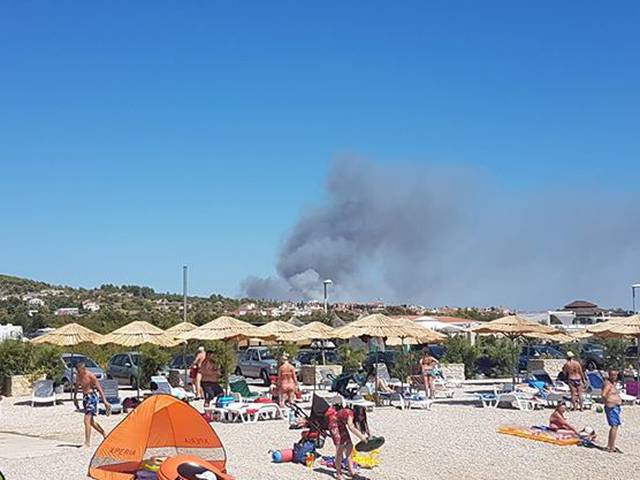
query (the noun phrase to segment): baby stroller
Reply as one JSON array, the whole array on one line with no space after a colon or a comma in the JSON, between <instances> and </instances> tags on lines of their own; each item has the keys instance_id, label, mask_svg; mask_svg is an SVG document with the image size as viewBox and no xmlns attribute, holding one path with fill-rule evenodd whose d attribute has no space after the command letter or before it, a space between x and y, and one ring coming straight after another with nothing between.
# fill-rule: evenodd
<instances>
[{"instance_id":1,"label":"baby stroller","mask_svg":"<svg viewBox=\"0 0 640 480\"><path fill-rule=\"evenodd\" d=\"M330 391L340 394L343 397L350 400L357 398L362 387L366 385L367 376L364 374L358 374L344 373L333 378ZM352 380L356 385L355 387L348 387Z\"/></svg>"},{"instance_id":2,"label":"baby stroller","mask_svg":"<svg viewBox=\"0 0 640 480\"><path fill-rule=\"evenodd\" d=\"M312 400L311 411L309 415L300 407L294 403L288 404L296 417L304 420L304 427L301 433L301 437L300 442L311 441L315 444L316 448L321 449L324 445L325 439L328 434L328 422L325 414L333 403L340 400L338 396L330 397L321 396L314 393Z\"/></svg>"}]
</instances>

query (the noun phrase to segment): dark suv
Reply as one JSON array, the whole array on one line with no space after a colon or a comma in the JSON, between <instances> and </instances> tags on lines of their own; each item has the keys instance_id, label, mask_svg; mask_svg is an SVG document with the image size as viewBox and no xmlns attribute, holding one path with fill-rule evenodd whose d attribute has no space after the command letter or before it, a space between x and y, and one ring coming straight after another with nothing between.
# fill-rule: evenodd
<instances>
[{"instance_id":1,"label":"dark suv","mask_svg":"<svg viewBox=\"0 0 640 480\"><path fill-rule=\"evenodd\" d=\"M597 370L604 369L605 365L604 354L604 350L602 345L594 343L586 343L581 345L580 355L582 364L587 370Z\"/></svg>"},{"instance_id":2,"label":"dark suv","mask_svg":"<svg viewBox=\"0 0 640 480\"><path fill-rule=\"evenodd\" d=\"M519 357L518 364L519 371L526 371L528 362L530 358L546 358L561 359L565 358L565 354L555 347L548 345L526 345L523 346Z\"/></svg>"},{"instance_id":3,"label":"dark suv","mask_svg":"<svg viewBox=\"0 0 640 480\"><path fill-rule=\"evenodd\" d=\"M323 365L323 351L318 349L304 349L299 351L298 355L296 357L297 361L302 365ZM340 364L340 357L336 351L332 349L328 349L324 351L324 359L326 364L331 365Z\"/></svg>"}]
</instances>

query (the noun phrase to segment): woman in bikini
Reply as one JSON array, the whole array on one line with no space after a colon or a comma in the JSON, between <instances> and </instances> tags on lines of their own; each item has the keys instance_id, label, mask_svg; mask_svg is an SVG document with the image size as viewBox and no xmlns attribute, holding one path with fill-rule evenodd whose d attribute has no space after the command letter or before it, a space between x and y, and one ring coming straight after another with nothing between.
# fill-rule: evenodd
<instances>
[{"instance_id":1,"label":"woman in bikini","mask_svg":"<svg viewBox=\"0 0 640 480\"><path fill-rule=\"evenodd\" d=\"M297 386L297 381L295 368L289 362L289 355L285 352L281 358L281 364L278 369L277 386L277 391L279 399L279 403L280 407L284 407L288 403L292 403L295 401Z\"/></svg>"},{"instance_id":2,"label":"woman in bikini","mask_svg":"<svg viewBox=\"0 0 640 480\"><path fill-rule=\"evenodd\" d=\"M427 398L433 399L434 395L434 387L433 383L436 375L436 370L439 365L439 363L437 359L431 355L429 349L425 348L423 351L423 355L420 361L420 365L423 377L424 383L425 391Z\"/></svg>"}]
</instances>

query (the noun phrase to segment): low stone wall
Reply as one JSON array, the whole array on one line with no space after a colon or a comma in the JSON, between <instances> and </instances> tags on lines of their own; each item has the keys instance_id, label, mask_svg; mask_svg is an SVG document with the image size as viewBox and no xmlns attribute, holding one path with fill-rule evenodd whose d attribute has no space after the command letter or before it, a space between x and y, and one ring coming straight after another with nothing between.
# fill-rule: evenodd
<instances>
[{"instance_id":1,"label":"low stone wall","mask_svg":"<svg viewBox=\"0 0 640 480\"><path fill-rule=\"evenodd\" d=\"M8 397L27 396L31 395L33 379L31 377L24 375L16 375L5 378L5 382L3 387L3 391L4 395Z\"/></svg>"},{"instance_id":2,"label":"low stone wall","mask_svg":"<svg viewBox=\"0 0 640 480\"><path fill-rule=\"evenodd\" d=\"M308 365L302 365L301 370L302 384L308 386L314 384L314 372L316 375L316 383L319 383L321 380L320 370L331 370L336 376L342 373L342 365L318 365L314 370L314 366Z\"/></svg>"},{"instance_id":3,"label":"low stone wall","mask_svg":"<svg viewBox=\"0 0 640 480\"><path fill-rule=\"evenodd\" d=\"M561 372L566 361L563 359L552 359L536 358L532 358L528 360L527 367L527 373L529 374L534 371L539 370L544 370L548 373L552 380L556 380L560 372Z\"/></svg>"},{"instance_id":4,"label":"low stone wall","mask_svg":"<svg viewBox=\"0 0 640 480\"><path fill-rule=\"evenodd\" d=\"M460 380L465 380L465 368L464 364L460 363L452 363L446 364L442 363L441 367L444 374L445 378Z\"/></svg>"}]
</instances>

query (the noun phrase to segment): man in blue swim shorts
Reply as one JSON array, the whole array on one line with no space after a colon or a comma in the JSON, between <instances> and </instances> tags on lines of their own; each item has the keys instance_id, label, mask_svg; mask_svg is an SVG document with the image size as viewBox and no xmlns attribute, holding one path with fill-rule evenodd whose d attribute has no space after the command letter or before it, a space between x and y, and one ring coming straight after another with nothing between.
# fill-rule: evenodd
<instances>
[{"instance_id":1,"label":"man in blue swim shorts","mask_svg":"<svg viewBox=\"0 0 640 480\"><path fill-rule=\"evenodd\" d=\"M103 437L107 436L104 430L94 419L98 412L98 402L99 398L103 400L107 414L110 414L111 407L104 394L103 390L94 374L87 370L84 363L80 362L76 366L77 373L76 382L74 386L73 401L76 408L79 409L77 398L77 393L80 389L83 394L84 424L85 430L85 438L84 447L90 447L91 433L92 428L99 432Z\"/></svg>"},{"instance_id":2,"label":"man in blue swim shorts","mask_svg":"<svg viewBox=\"0 0 640 480\"><path fill-rule=\"evenodd\" d=\"M615 445L619 426L621 425L621 408L622 400L616 387L616 382L618 378L618 372L614 370L609 370L607 378L604 383L602 394L603 400L605 404L605 410L607 421L610 427L608 439L607 451L621 453L621 452Z\"/></svg>"}]
</instances>

